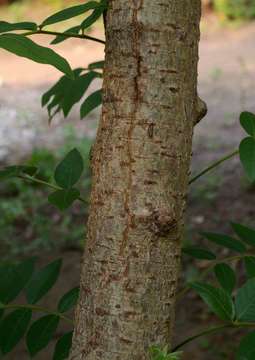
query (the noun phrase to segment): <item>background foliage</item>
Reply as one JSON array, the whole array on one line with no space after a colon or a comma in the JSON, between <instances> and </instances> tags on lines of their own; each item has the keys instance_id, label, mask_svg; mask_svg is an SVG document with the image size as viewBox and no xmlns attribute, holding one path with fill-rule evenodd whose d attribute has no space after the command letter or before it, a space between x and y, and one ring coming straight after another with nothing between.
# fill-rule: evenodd
<instances>
[{"instance_id":1,"label":"background foliage","mask_svg":"<svg viewBox=\"0 0 255 360\"><path fill-rule=\"evenodd\" d=\"M214 4L216 11L217 11L225 16L230 19L251 19L255 17L255 0L214 0Z\"/></svg>"}]
</instances>

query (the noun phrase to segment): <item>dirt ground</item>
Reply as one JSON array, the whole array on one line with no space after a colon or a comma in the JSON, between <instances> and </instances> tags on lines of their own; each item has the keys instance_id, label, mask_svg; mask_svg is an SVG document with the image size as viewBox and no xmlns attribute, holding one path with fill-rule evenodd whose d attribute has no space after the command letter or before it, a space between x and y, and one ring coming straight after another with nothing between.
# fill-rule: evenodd
<instances>
[{"instance_id":1,"label":"dirt ground","mask_svg":"<svg viewBox=\"0 0 255 360\"><path fill-rule=\"evenodd\" d=\"M196 126L194 137L194 146L192 168L194 172L205 167L208 163L231 151L237 147L242 133L238 123L239 111L246 110L255 111L255 48L254 44L255 34L255 23L236 28L214 28L214 23L210 21L203 21L200 49L199 78L199 95L208 103L208 114L204 120ZM8 163L26 156L35 147L40 145L55 146L56 142L61 143L61 126L63 121L60 117L52 127L47 126L47 114L40 106L40 96L59 76L58 72L48 66L35 64L0 50L0 163ZM244 177L237 158L235 158L226 165L192 186L190 190L186 224L187 241L193 243L199 240L198 231L207 230L229 231L229 220L254 225L255 212L254 203L255 196L254 191L248 184ZM201 310L201 303L194 294L189 294L177 308L177 318L176 343L183 338L184 332L188 335L194 333L194 323L199 328L214 321L210 314ZM197 360L233 359L232 355L227 355L234 345L233 332L226 335L213 337L197 342L186 348L185 360L190 360L191 356ZM59 53L66 57L73 67L85 66L89 63L103 58L105 49L100 45L77 40L66 42L56 47ZM46 302L51 308L54 304L54 299L68 289L78 284L80 252L64 252L42 256L42 263L60 256L64 258L63 276ZM78 119L78 113L76 109L67 120L86 133L90 131L89 123L95 121L99 112L94 113L90 120L81 124ZM24 360L28 358L22 347L6 359L12 360ZM185 262L183 272L187 278L194 269L194 263ZM42 352L37 358L41 360L50 359L49 352ZM103 37L101 29L93 31L94 36ZM49 40L43 36L38 39L43 44ZM61 327L57 336L65 330Z\"/></svg>"}]
</instances>

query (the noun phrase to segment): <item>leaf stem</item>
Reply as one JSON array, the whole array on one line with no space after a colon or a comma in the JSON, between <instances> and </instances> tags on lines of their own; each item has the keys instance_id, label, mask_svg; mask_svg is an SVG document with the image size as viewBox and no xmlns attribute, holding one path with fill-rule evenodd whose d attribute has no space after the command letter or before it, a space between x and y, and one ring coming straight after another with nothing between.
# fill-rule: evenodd
<instances>
[{"instance_id":1,"label":"leaf stem","mask_svg":"<svg viewBox=\"0 0 255 360\"><path fill-rule=\"evenodd\" d=\"M189 337L180 343L171 350L174 352L178 350L185 345L194 340L204 336L219 332L224 330L228 328L234 328L251 327L255 327L255 323L229 323L225 324L206 329L201 332Z\"/></svg>"},{"instance_id":2,"label":"leaf stem","mask_svg":"<svg viewBox=\"0 0 255 360\"><path fill-rule=\"evenodd\" d=\"M179 349L190 342L198 338L214 333L225 329L231 327L233 327L233 324L223 324L225 325L217 326L213 327L205 330L190 337L189 337L180 343L172 349L173 352L177 351Z\"/></svg>"},{"instance_id":3,"label":"leaf stem","mask_svg":"<svg viewBox=\"0 0 255 360\"><path fill-rule=\"evenodd\" d=\"M61 313L54 311L49 310L49 309L38 306L27 304L23 305L19 304L13 304L5 305L1 304L0 309L29 309L36 312L42 312L48 314L57 316L63 320L73 325L73 320L66 316Z\"/></svg>"},{"instance_id":4,"label":"leaf stem","mask_svg":"<svg viewBox=\"0 0 255 360\"><path fill-rule=\"evenodd\" d=\"M214 162L209 166L199 173L190 179L189 184L189 185L191 184L201 177L205 174L222 164L224 162L232 158L238 154L239 152L239 150L236 150Z\"/></svg>"},{"instance_id":5,"label":"leaf stem","mask_svg":"<svg viewBox=\"0 0 255 360\"><path fill-rule=\"evenodd\" d=\"M45 181L29 175L18 175L17 177L26 181L26 180L29 181L43 185L55 190L62 190L62 188L58 186L51 183L49 183ZM85 204L88 204L86 200L81 197L80 197L77 199Z\"/></svg>"},{"instance_id":6,"label":"leaf stem","mask_svg":"<svg viewBox=\"0 0 255 360\"><path fill-rule=\"evenodd\" d=\"M39 30L22 33L22 35L27 36L41 34L57 36L62 36L68 38L74 38L85 39L89 40L103 44L105 44L105 41L91 36L87 35L71 33L66 32L66 33L57 32L53 31L48 31L39 29Z\"/></svg>"}]
</instances>

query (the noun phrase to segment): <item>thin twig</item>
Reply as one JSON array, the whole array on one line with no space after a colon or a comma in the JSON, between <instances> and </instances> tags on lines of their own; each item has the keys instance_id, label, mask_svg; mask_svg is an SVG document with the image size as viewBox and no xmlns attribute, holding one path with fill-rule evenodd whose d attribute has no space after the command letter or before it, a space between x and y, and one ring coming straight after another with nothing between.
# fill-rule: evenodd
<instances>
[{"instance_id":1,"label":"thin twig","mask_svg":"<svg viewBox=\"0 0 255 360\"><path fill-rule=\"evenodd\" d=\"M234 151L213 163L202 171L192 178L190 179L189 184L191 184L201 177L205 174L222 164L224 162L230 159L239 154L239 150L236 150Z\"/></svg>"},{"instance_id":2,"label":"thin twig","mask_svg":"<svg viewBox=\"0 0 255 360\"><path fill-rule=\"evenodd\" d=\"M52 31L40 30L35 30L37 31L33 31L22 33L22 35L27 36L41 34L57 36L62 36L68 38L76 38L89 40L103 44L105 44L105 41L88 35L70 33L66 32L64 33Z\"/></svg>"},{"instance_id":3,"label":"thin twig","mask_svg":"<svg viewBox=\"0 0 255 360\"><path fill-rule=\"evenodd\" d=\"M57 316L63 320L73 325L73 320L66 316L61 313L54 311L52 311L46 308L38 306L27 304L22 305L20 304L11 304L5 305L1 304L0 308L3 309L29 309L36 312L42 312L48 314Z\"/></svg>"},{"instance_id":4,"label":"thin twig","mask_svg":"<svg viewBox=\"0 0 255 360\"><path fill-rule=\"evenodd\" d=\"M186 339L172 349L173 352L177 351L179 349L188 343L194 340L204 336L208 335L224 330L228 328L236 328L251 327L255 327L255 323L228 323L226 324L225 324L217 326L204 330L201 332L197 334Z\"/></svg>"},{"instance_id":5,"label":"thin twig","mask_svg":"<svg viewBox=\"0 0 255 360\"><path fill-rule=\"evenodd\" d=\"M19 175L17 177L23 180L31 181L32 182L46 186L57 191L59 190L63 190L62 188L56 185L47 182L32 176L28 175ZM80 197L77 199L85 204L88 204L88 202L84 199L81 197Z\"/></svg>"}]
</instances>

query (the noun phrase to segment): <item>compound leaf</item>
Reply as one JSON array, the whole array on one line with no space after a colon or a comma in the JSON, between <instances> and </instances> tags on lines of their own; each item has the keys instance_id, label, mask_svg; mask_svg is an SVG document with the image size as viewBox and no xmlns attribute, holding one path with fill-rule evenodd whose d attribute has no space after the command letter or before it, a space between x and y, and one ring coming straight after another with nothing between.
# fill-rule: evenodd
<instances>
[{"instance_id":1,"label":"compound leaf","mask_svg":"<svg viewBox=\"0 0 255 360\"><path fill-rule=\"evenodd\" d=\"M65 76L64 76L50 89L43 95L42 100L42 106L47 105L48 112L50 117L52 117L51 113L54 108L58 106L59 111L62 110L65 117L67 117L70 111L75 104L80 101L86 91L93 80L101 76L102 75L94 71L90 71L86 73L81 75L82 69L74 69L74 79L72 80Z\"/></svg>"},{"instance_id":2,"label":"compound leaf","mask_svg":"<svg viewBox=\"0 0 255 360\"><path fill-rule=\"evenodd\" d=\"M230 295L224 290L220 288L216 288L208 284L198 282L194 282L189 285L201 296L204 301L215 314L221 319L227 321L232 321L234 317L234 307L233 302Z\"/></svg>"}]
</instances>

